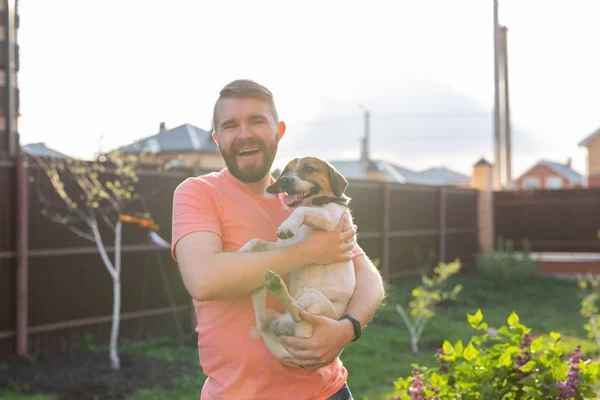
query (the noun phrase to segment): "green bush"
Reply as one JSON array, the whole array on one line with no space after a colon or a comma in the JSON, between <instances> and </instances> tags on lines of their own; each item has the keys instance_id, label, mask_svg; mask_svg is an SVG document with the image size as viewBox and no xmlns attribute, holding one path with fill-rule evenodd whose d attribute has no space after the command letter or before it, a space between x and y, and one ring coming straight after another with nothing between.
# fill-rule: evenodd
<instances>
[{"instance_id":1,"label":"green bush","mask_svg":"<svg viewBox=\"0 0 600 400\"><path fill-rule=\"evenodd\" d=\"M593 386L598 378L599 364L581 360L580 345L568 360L564 360L564 352L559 333L551 333L548 341L544 342L544 335L533 340L530 329L519 323L519 317L514 312L507 318L508 326L502 326L492 338L487 333L487 324L483 322L483 314L479 309L475 315L467 315L469 323L479 334L472 337L466 346L459 340L454 346L446 340L435 356L439 366L435 368L427 368L413 365L413 376L398 379L395 383L397 391L396 400L427 399L483 399L591 399L596 397Z\"/></svg>"},{"instance_id":2,"label":"green bush","mask_svg":"<svg viewBox=\"0 0 600 400\"><path fill-rule=\"evenodd\" d=\"M512 240L504 241L501 236L498 241L497 249L489 251L489 254L480 254L476 255L476 267L478 271L492 279L500 285L508 283L523 282L537 275L539 268L538 263L533 260L531 256L531 249L529 241L525 238L522 242L523 251L519 253L514 251L514 245Z\"/></svg>"}]
</instances>

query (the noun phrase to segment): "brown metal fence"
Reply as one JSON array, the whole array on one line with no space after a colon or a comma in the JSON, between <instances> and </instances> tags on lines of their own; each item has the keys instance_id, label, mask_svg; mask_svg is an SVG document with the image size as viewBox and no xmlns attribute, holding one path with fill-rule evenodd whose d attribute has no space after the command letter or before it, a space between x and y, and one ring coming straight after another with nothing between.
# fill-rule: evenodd
<instances>
[{"instance_id":1,"label":"brown metal fence","mask_svg":"<svg viewBox=\"0 0 600 400\"><path fill-rule=\"evenodd\" d=\"M35 182L28 182L28 227L26 257L28 274L26 290L27 307L22 327L18 325L17 279L16 204L16 167L8 162L0 162L0 357L13 353L18 346L16 338L25 337L28 354L46 354L66 348L84 333L91 334L95 340L103 342L109 338L112 304L112 282L93 244L78 237L64 227L49 220L41 214L40 197L52 194L38 192L40 186ZM390 282L429 269L440 260L447 261L459 258L468 266L477 250L477 192L473 190L350 180L347 194L352 198L351 207L359 232L359 243L370 257L381 261L380 268L386 281ZM147 231L127 223L123 233L122 304L121 336L129 338L155 337L161 335L177 335L192 331L190 300L168 249L155 247L148 239ZM145 205L160 226L158 233L169 242L171 238L171 208L173 191L185 178L192 175L191 171L153 172L140 173L142 192L148 190L153 193ZM30 166L29 175L39 176L39 171ZM112 245L106 242L108 252L112 256Z\"/></svg>"},{"instance_id":2,"label":"brown metal fence","mask_svg":"<svg viewBox=\"0 0 600 400\"><path fill-rule=\"evenodd\" d=\"M496 237L513 240L516 250L522 250L521 243L525 238L529 241L533 251L540 252L600 252L600 188L587 188L581 189L525 191L504 191L494 193L494 199L495 231Z\"/></svg>"}]
</instances>

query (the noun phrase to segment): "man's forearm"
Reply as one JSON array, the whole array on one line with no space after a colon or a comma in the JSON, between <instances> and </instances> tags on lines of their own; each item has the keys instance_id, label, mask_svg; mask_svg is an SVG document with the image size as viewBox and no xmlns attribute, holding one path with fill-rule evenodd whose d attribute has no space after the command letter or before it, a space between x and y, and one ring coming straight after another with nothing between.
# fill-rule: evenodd
<instances>
[{"instance_id":1,"label":"man's forearm","mask_svg":"<svg viewBox=\"0 0 600 400\"><path fill-rule=\"evenodd\" d=\"M381 276L379 272L373 264L364 254L354 259L356 275L356 286L355 291L346 311L347 314L351 315L358 320L363 328L372 320L384 297L385 293Z\"/></svg>"},{"instance_id":2,"label":"man's forearm","mask_svg":"<svg viewBox=\"0 0 600 400\"><path fill-rule=\"evenodd\" d=\"M304 252L301 245L296 244L271 250L259 252L221 252L213 255L209 260L200 260L204 265L197 271L203 275L194 280L199 283L194 290L193 296L200 301L216 300L244 295L264 284L265 271L270 270L282 276L305 264Z\"/></svg>"}]
</instances>

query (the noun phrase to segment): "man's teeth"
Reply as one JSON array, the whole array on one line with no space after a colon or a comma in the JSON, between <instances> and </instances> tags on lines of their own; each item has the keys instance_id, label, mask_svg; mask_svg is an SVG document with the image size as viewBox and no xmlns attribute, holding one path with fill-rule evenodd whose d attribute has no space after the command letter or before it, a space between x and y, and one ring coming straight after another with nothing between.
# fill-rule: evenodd
<instances>
[{"instance_id":1,"label":"man's teeth","mask_svg":"<svg viewBox=\"0 0 600 400\"><path fill-rule=\"evenodd\" d=\"M251 148L253 149L246 149L240 150L239 149L238 154L243 155L250 154L258 151L260 149L256 148Z\"/></svg>"}]
</instances>

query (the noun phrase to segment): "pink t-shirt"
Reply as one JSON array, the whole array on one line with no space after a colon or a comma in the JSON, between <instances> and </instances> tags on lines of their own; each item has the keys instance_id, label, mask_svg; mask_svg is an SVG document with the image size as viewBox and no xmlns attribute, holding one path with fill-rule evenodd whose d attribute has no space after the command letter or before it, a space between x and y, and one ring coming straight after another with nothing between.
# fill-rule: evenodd
<instances>
[{"instance_id":1,"label":"pink t-shirt","mask_svg":"<svg viewBox=\"0 0 600 400\"><path fill-rule=\"evenodd\" d=\"M197 319L198 347L201 368L208 377L202 389L201 400L253 399L258 400L288 399L293 400L326 399L337 392L346 381L348 373L338 358L328 366L315 370L304 370L283 364L271 354L265 345L261 336L256 333L254 313L250 295L237 298L202 302L193 299ZM205 231L213 232L223 239L223 251L234 252L254 237L276 242L276 229L290 214L291 210L283 204L280 198L268 199L253 193L238 182L225 168L220 172L187 179L175 189L173 208L172 256L176 260L176 245L182 237L192 232ZM283 306L267 291L267 307L283 312ZM365 254L357 245L354 255ZM199 261L198 268L203 266Z\"/></svg>"}]
</instances>

